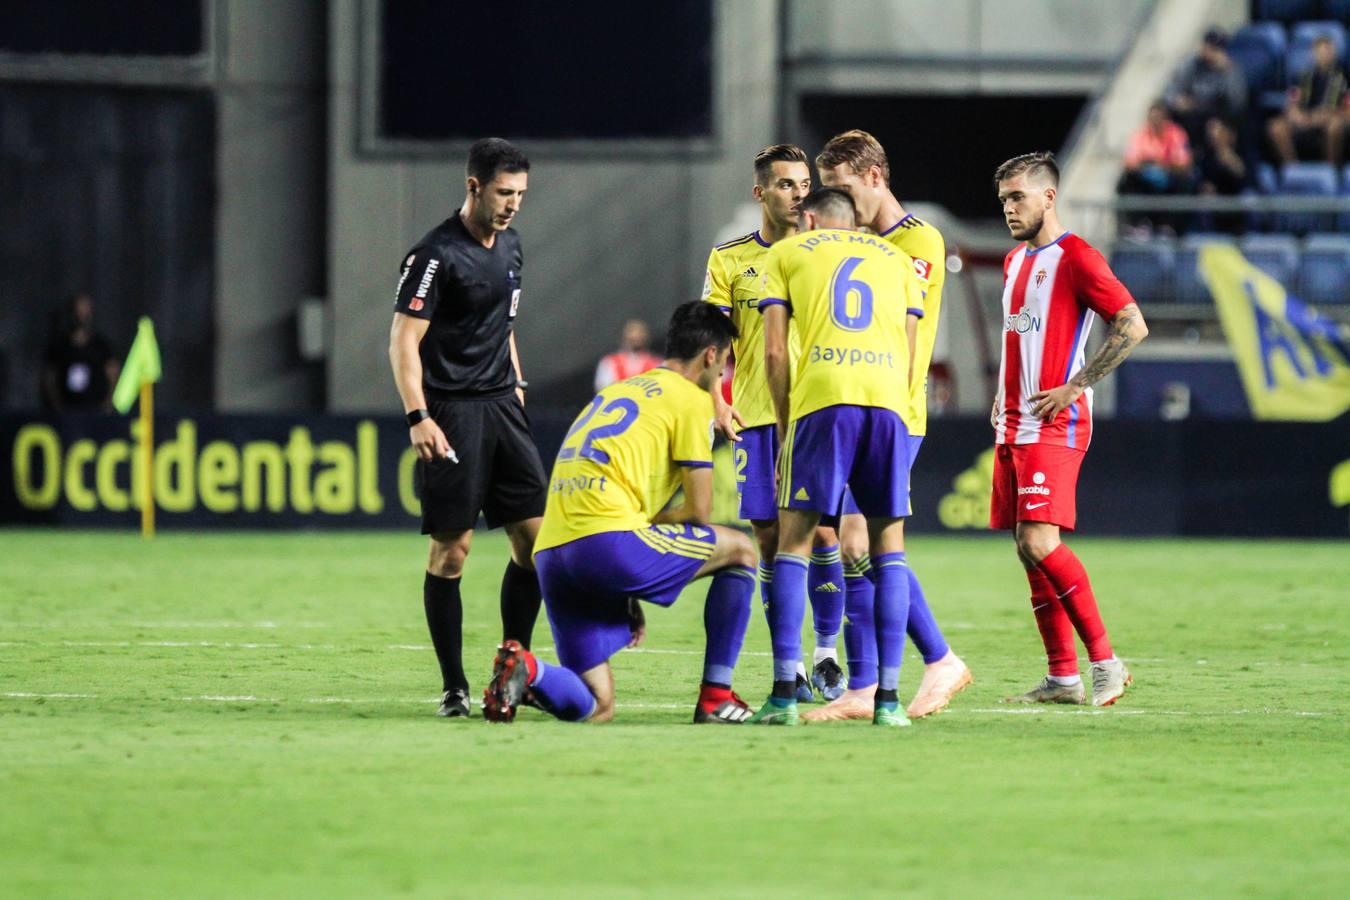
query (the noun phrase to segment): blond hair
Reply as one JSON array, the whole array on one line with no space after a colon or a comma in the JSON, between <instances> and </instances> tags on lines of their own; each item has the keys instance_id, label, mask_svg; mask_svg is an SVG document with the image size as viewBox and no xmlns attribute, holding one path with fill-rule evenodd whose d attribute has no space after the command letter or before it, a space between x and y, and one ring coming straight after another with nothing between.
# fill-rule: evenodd
<instances>
[{"instance_id":1,"label":"blond hair","mask_svg":"<svg viewBox=\"0 0 1350 900\"><path fill-rule=\"evenodd\" d=\"M873 166L879 167L884 182L889 185L889 166L885 151L879 141L872 135L865 131L854 129L837 135L829 140L816 157L817 168L821 170L833 169L842 164L847 164L855 174L862 175Z\"/></svg>"}]
</instances>

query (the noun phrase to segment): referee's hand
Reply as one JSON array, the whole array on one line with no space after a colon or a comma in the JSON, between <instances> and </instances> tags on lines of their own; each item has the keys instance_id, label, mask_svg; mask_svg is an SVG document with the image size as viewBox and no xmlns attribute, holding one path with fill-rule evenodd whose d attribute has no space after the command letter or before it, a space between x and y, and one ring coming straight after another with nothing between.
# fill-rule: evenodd
<instances>
[{"instance_id":1,"label":"referee's hand","mask_svg":"<svg viewBox=\"0 0 1350 900\"><path fill-rule=\"evenodd\" d=\"M452 456L452 450L442 430L432 418L426 418L410 428L410 441L422 461L428 462Z\"/></svg>"}]
</instances>

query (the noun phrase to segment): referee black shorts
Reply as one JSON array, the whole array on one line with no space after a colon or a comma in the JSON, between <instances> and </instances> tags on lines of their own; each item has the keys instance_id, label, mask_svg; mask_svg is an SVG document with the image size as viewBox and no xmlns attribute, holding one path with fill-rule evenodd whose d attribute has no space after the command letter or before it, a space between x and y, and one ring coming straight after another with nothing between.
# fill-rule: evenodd
<instances>
[{"instance_id":1,"label":"referee black shorts","mask_svg":"<svg viewBox=\"0 0 1350 900\"><path fill-rule=\"evenodd\" d=\"M443 431L459 462L443 459L417 463L415 484L422 508L422 534L473 529L481 511L489 528L544 515L547 495L547 480L523 407L514 394L494 399L434 399L428 395L428 411Z\"/></svg>"}]
</instances>

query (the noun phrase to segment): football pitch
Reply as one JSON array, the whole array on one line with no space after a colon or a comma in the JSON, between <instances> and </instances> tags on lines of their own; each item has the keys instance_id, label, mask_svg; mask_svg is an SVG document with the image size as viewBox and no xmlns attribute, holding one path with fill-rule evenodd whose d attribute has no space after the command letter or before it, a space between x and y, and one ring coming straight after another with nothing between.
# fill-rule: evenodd
<instances>
[{"instance_id":1,"label":"football pitch","mask_svg":"<svg viewBox=\"0 0 1350 900\"><path fill-rule=\"evenodd\" d=\"M4 530L0 540L0 896L8 897L638 895L759 896L1342 896L1350 874L1345 812L1350 756L1350 556L1344 543L1076 539L1119 653L1130 662L1137 684L1114 709L1004 707L999 698L1030 687L1044 671L1023 577L1006 538L911 537L909 553L952 644L977 678L947 713L899 731L855 723L788 728L692 727L689 722L701 666L703 582L669 610L649 608L647 645L616 657L618 717L608 726L563 725L529 709L510 727L434 717L439 684L420 604L424 541L408 534L168 533L148 543L131 534ZM479 533L464 582L466 659L475 694L482 692L498 632L497 591L507 547L500 534ZM756 612L738 673L737 690L755 706L769 687L768 629ZM901 699L912 694L922 663L907 654ZM535 643L552 659L542 615Z\"/></svg>"}]
</instances>

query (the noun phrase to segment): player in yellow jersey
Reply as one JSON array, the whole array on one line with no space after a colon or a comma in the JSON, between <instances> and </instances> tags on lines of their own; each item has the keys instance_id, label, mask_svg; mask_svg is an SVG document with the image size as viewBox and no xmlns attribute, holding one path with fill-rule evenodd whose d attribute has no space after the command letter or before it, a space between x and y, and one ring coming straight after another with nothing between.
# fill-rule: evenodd
<instances>
[{"instance_id":1,"label":"player in yellow jersey","mask_svg":"<svg viewBox=\"0 0 1350 900\"><path fill-rule=\"evenodd\" d=\"M870 555L877 569L875 613L879 685L875 694L873 723L890 726L910 724L896 699L909 594L903 549L902 518L908 514L908 427L913 417L909 398L906 311L921 302L921 288L909 257L880 237L856 231L856 210L848 192L824 187L810 195L799 206L799 234L775 244L766 261L764 294L758 306L764 318L766 375L782 440L778 469L779 540L775 559L769 621L773 645L773 694L751 721L757 724L795 724L799 721L793 676L800 651L800 629L806 600L807 554L821 515L840 515L849 487L868 525ZM800 342L798 360L792 365L787 352L789 317Z\"/></svg>"},{"instance_id":2,"label":"player in yellow jersey","mask_svg":"<svg viewBox=\"0 0 1350 900\"><path fill-rule=\"evenodd\" d=\"M888 160L880 143L866 131L853 130L833 137L817 156L816 163L821 183L848 191L858 209L859 223L909 255L926 291L920 306L909 311L907 327L911 359L910 394L913 425L909 439L911 470L927 427L927 373L937 333L945 273L945 247L940 231L907 212L891 190ZM876 673L869 663L875 658L866 572L871 566L865 554L865 531L857 517L846 516L841 531L849 593L845 637L850 665L849 690L829 706L803 714L808 721L870 717ZM907 632L925 661L925 674L907 710L909 717L920 717L941 711L971 680L970 669L949 647L927 604L922 587L911 569L909 573L911 602Z\"/></svg>"},{"instance_id":3,"label":"player in yellow jersey","mask_svg":"<svg viewBox=\"0 0 1350 900\"><path fill-rule=\"evenodd\" d=\"M766 147L755 156L753 195L761 207L761 228L713 248L708 257L703 299L727 313L741 333L732 346L736 363L732 387L732 407L715 395L719 427L733 442L741 518L750 521L761 551L759 570L761 592L766 608L771 587L773 557L777 546L777 508L775 498L774 466L778 449L774 425L775 416L763 369L763 327L757 307L761 293L763 264L772 244L797 233L797 207L812 189L806 152L789 143ZM828 701L844 693L844 673L839 663L837 643L844 612L844 575L837 534L832 527L818 529L809 569L809 588L816 640L811 680L807 679L804 665L798 668L797 688L800 701L813 700L812 683ZM795 348L795 336L789 334L789 348Z\"/></svg>"},{"instance_id":4,"label":"player in yellow jersey","mask_svg":"<svg viewBox=\"0 0 1350 900\"><path fill-rule=\"evenodd\" d=\"M731 690L731 677L747 626L754 583L755 546L741 531L708 524L712 506L712 401L737 332L734 323L706 303L693 301L676 308L668 332L664 365L604 388L577 417L564 439L552 471L546 508L535 544L534 558L560 665L547 665L513 640L499 646L492 679L484 696L485 719L511 722L520 703L531 703L563 720L602 722L613 717L614 687L608 659L625 646L635 646L646 633L638 599L669 607L691 580L713 574L705 606L706 647L703 683L693 721L739 725L751 711ZM668 510L667 503L682 486L684 503Z\"/></svg>"}]
</instances>

